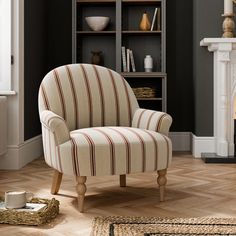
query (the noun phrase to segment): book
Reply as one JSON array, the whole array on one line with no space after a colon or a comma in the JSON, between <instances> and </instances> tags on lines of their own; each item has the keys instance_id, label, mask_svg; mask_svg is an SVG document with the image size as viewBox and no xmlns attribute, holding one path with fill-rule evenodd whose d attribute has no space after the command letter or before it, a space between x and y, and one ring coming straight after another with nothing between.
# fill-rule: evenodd
<instances>
[{"instance_id":1,"label":"book","mask_svg":"<svg viewBox=\"0 0 236 236\"><path fill-rule=\"evenodd\" d=\"M132 50L128 51L130 52L130 57L131 67L133 72L137 72L136 71L134 60L133 51Z\"/></svg>"},{"instance_id":2,"label":"book","mask_svg":"<svg viewBox=\"0 0 236 236\"><path fill-rule=\"evenodd\" d=\"M161 10L159 7L157 10L157 30L160 31L161 29Z\"/></svg>"},{"instance_id":3,"label":"book","mask_svg":"<svg viewBox=\"0 0 236 236\"><path fill-rule=\"evenodd\" d=\"M43 207L47 206L47 204L39 203L26 203L26 206L22 208L14 209L16 211L21 212L19 211L30 212L36 212L43 208ZM6 211L9 209L5 208L5 204L4 202L0 202L0 211Z\"/></svg>"},{"instance_id":4,"label":"book","mask_svg":"<svg viewBox=\"0 0 236 236\"><path fill-rule=\"evenodd\" d=\"M157 12L158 8L155 8L155 9L152 21L151 27L151 31L153 31L156 20Z\"/></svg>"},{"instance_id":5,"label":"book","mask_svg":"<svg viewBox=\"0 0 236 236\"><path fill-rule=\"evenodd\" d=\"M126 49L127 55L126 53L127 59L127 72L130 72L130 49Z\"/></svg>"},{"instance_id":6,"label":"book","mask_svg":"<svg viewBox=\"0 0 236 236\"><path fill-rule=\"evenodd\" d=\"M122 55L122 60L123 68L123 72L127 72L127 67L126 54L126 50L124 46L121 47Z\"/></svg>"}]
</instances>

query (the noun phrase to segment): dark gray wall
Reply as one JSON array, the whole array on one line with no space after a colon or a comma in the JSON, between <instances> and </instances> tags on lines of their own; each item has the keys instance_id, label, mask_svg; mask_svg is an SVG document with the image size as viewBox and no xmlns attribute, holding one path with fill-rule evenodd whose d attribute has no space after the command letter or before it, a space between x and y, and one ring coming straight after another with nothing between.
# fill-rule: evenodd
<instances>
[{"instance_id":1,"label":"dark gray wall","mask_svg":"<svg viewBox=\"0 0 236 236\"><path fill-rule=\"evenodd\" d=\"M48 34L47 41L48 46L47 55L47 61L48 71L58 66L71 63L72 61L72 0L48 0L48 15L47 30Z\"/></svg>"},{"instance_id":2,"label":"dark gray wall","mask_svg":"<svg viewBox=\"0 0 236 236\"><path fill-rule=\"evenodd\" d=\"M192 19L193 11L192 1L188 0L167 0L167 71L167 92L168 97L167 104L167 111L173 116L173 124L170 131L193 131L194 127L194 112L193 89L193 60L192 56L193 44L192 45L193 37L193 29L192 27L193 23Z\"/></svg>"},{"instance_id":3,"label":"dark gray wall","mask_svg":"<svg viewBox=\"0 0 236 236\"><path fill-rule=\"evenodd\" d=\"M46 38L47 34L46 25L47 16L46 5L47 0L36 1L28 0L24 1L25 22L24 26L25 28L24 39L25 37L24 58L25 58L24 65L24 74L25 76L24 83L24 139L26 140L33 137L37 135L41 132L39 123L38 108L37 98L39 85L46 71L46 58L47 47Z\"/></svg>"},{"instance_id":4,"label":"dark gray wall","mask_svg":"<svg viewBox=\"0 0 236 236\"><path fill-rule=\"evenodd\" d=\"M25 75L24 89L25 87L24 104L24 112L25 116L24 121L24 139L26 140L38 135L41 133L41 129L38 112L38 92L41 81L47 72L53 68L64 64L71 63L71 6L72 4L70 0L41 0L39 1L25 0L25 34L24 32L25 40L25 59L24 63Z\"/></svg>"},{"instance_id":5,"label":"dark gray wall","mask_svg":"<svg viewBox=\"0 0 236 236\"><path fill-rule=\"evenodd\" d=\"M223 19L221 16L224 8L222 0L193 0L193 8L194 12L193 17L193 31L194 35L193 48L193 62L194 90L195 112L195 126L194 133L198 136L209 136L213 135L213 54L208 51L207 47L200 47L199 43L203 38L212 37L221 37L222 33L222 29L221 27Z\"/></svg>"}]
</instances>

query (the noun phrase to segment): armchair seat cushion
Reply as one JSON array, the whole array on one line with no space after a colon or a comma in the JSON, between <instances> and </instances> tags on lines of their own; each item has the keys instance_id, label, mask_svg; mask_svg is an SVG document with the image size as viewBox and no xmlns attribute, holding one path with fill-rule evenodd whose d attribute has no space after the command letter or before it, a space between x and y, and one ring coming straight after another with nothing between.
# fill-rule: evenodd
<instances>
[{"instance_id":1,"label":"armchair seat cushion","mask_svg":"<svg viewBox=\"0 0 236 236\"><path fill-rule=\"evenodd\" d=\"M126 127L94 127L80 129L70 132L71 140L59 146L59 154L63 153L60 155L63 168L60 172L81 176L92 176L115 175L128 174L128 173L152 171L166 169L171 161L172 151L171 141L164 135L156 132L143 129ZM71 162L67 160L71 158Z\"/></svg>"}]
</instances>

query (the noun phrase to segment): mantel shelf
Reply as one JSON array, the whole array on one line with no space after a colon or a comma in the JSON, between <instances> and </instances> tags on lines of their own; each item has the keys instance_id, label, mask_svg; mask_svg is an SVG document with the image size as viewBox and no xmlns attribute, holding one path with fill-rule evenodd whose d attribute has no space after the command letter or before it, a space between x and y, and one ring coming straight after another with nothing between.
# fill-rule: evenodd
<instances>
[{"instance_id":1,"label":"mantel shelf","mask_svg":"<svg viewBox=\"0 0 236 236\"><path fill-rule=\"evenodd\" d=\"M152 77L159 77L166 78L166 73L160 72L122 72L121 75L127 78L134 78L141 77L139 78Z\"/></svg>"}]
</instances>

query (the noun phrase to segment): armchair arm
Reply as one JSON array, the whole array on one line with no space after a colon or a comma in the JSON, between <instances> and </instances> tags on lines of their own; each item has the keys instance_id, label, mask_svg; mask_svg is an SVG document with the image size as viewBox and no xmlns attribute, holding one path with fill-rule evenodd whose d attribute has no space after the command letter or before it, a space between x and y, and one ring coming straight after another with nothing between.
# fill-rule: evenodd
<instances>
[{"instance_id":1,"label":"armchair arm","mask_svg":"<svg viewBox=\"0 0 236 236\"><path fill-rule=\"evenodd\" d=\"M61 117L57 115L51 111L47 110L45 110L41 112L40 117L41 124L47 127L50 131L54 133L57 145L59 145L69 140L70 140L70 133L66 123L65 124L65 120Z\"/></svg>"},{"instance_id":2,"label":"armchair arm","mask_svg":"<svg viewBox=\"0 0 236 236\"><path fill-rule=\"evenodd\" d=\"M151 110L143 109L137 109L134 114L132 122L132 127L150 130L154 131L159 132L167 136L168 136L170 125L171 127L172 121L172 117L166 113L162 112L155 111Z\"/></svg>"}]
</instances>

